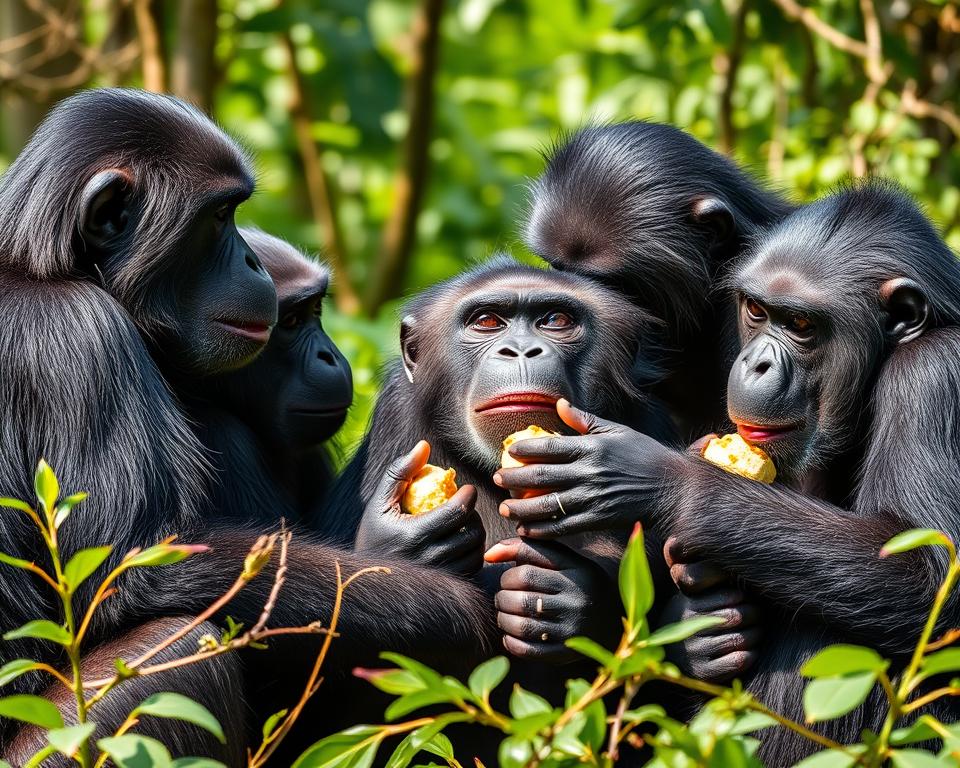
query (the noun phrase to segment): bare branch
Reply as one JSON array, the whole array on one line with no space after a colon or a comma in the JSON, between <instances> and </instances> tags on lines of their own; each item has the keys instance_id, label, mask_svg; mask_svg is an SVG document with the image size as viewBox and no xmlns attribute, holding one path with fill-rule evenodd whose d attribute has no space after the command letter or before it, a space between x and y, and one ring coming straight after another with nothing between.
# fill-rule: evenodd
<instances>
[{"instance_id":1,"label":"bare branch","mask_svg":"<svg viewBox=\"0 0 960 768\"><path fill-rule=\"evenodd\" d=\"M924 100L917 96L917 83L913 80L909 80L905 86L901 95L901 104L904 111L911 116L918 118L933 118L940 121L949 128L956 138L960 141L960 116L947 107Z\"/></svg>"},{"instance_id":2,"label":"bare branch","mask_svg":"<svg viewBox=\"0 0 960 768\"><path fill-rule=\"evenodd\" d=\"M166 70L163 52L162 40L159 23L155 15L154 0L134 0L134 14L142 48L142 61L144 88L149 91L162 92L166 91Z\"/></svg>"},{"instance_id":3,"label":"bare branch","mask_svg":"<svg viewBox=\"0 0 960 768\"><path fill-rule=\"evenodd\" d=\"M867 59L870 54L867 44L851 37L833 27L821 19L812 9L802 6L794 0L773 0L791 20L799 21L813 33L819 36L837 48L859 58Z\"/></svg>"}]
</instances>

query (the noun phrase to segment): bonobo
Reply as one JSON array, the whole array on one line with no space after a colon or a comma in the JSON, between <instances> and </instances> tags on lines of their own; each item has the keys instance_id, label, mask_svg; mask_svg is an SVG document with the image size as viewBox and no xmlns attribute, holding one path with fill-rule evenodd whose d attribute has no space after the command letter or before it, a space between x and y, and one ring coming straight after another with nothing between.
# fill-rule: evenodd
<instances>
[{"instance_id":1,"label":"bonobo","mask_svg":"<svg viewBox=\"0 0 960 768\"><path fill-rule=\"evenodd\" d=\"M263 352L254 362L238 370L211 377L203 377L187 385L188 392L178 392L186 400L217 472L213 505L217 512L270 522L285 517L290 523L309 517L322 502L333 481L332 463L323 445L342 426L352 399L352 379L349 364L324 330L321 321L322 305L330 280L329 271L285 241L250 227L239 232L275 282L278 296L278 321ZM324 529L321 517L315 520L328 538L337 538L337 532Z\"/></svg>"},{"instance_id":2,"label":"bonobo","mask_svg":"<svg viewBox=\"0 0 960 768\"><path fill-rule=\"evenodd\" d=\"M585 274L626 292L638 305L662 321L659 344L672 352L661 361L666 374L655 391L668 406L687 442L725 424L724 382L735 347L735 310L726 293L716 290L725 269L749 240L789 213L792 207L780 197L764 189L728 159L676 127L636 121L584 128L552 152L542 175L533 184L525 237L532 250L557 268Z\"/></svg>"},{"instance_id":3,"label":"bonobo","mask_svg":"<svg viewBox=\"0 0 960 768\"><path fill-rule=\"evenodd\" d=\"M0 181L0 420L0 495L31 499L33 467L42 455L55 467L64 490L89 490L89 500L63 525L59 544L65 560L84 545L112 543L111 567L130 550L179 532L183 541L211 542L211 551L170 568L147 569L124 581L88 628L89 645L141 631L145 622L200 613L231 584L256 533L252 527L231 522L215 525L201 513L207 478L202 448L168 389L183 378L218 374L251 362L266 344L278 316L274 284L234 226L234 208L250 194L254 180L242 151L201 113L174 98L130 90L87 90L60 103L47 118ZM452 654L465 664L488 653L491 621L478 589L452 576L397 562L390 573L359 580L348 591L335 658L340 671L372 660L386 647L424 655ZM334 565L338 560L347 574L369 564L392 565L321 545L305 534L294 538L283 595L270 618L277 627L328 620L335 595ZM0 630L7 632L36 617L37 606L50 605L44 585L25 571L8 567L0 573ZM4 552L42 563L43 545L14 515L0 515ZM270 567L223 610L249 626L259 617L271 586ZM62 660L50 643L21 639L0 645L0 662L23 656L56 665ZM136 703L166 681L163 675L135 680L115 692ZM247 713L246 697L227 697L216 712L226 722L242 721ZM165 723L164 730L188 754L198 754L195 727L174 735L180 724ZM13 691L43 691L49 681L27 674L8 684ZM257 667L267 678L291 661L266 652ZM87 604L98 581L96 574L79 588L77 604ZM239 673L232 663L218 670L227 677ZM316 638L303 638L303 651L315 649ZM194 684L207 685L207 673Z\"/></svg>"},{"instance_id":4,"label":"bonobo","mask_svg":"<svg viewBox=\"0 0 960 768\"><path fill-rule=\"evenodd\" d=\"M559 494L505 502L527 537L551 537L631 522L638 514L664 533L679 535L685 557L708 557L764 599L768 642L749 686L766 704L792 717L801 717L802 680L794 671L810 655L830 641L864 642L901 661L909 654L946 568L942 556L929 549L882 559L877 556L884 542L903 529L928 526L960 537L960 445L952 428L960 416L960 264L913 202L891 184L869 183L849 188L793 213L752 248L730 278L738 309L742 349L730 372L728 408L742 436L771 454L785 483L765 486L723 472L701 460L669 450L646 436L577 411L589 436L519 444L514 453L548 462L540 474L531 465L525 486L547 487ZM866 704L850 716L824 724L820 730L840 741L857 739L862 728L878 728L887 709L882 694L876 690ZM763 732L761 755L771 765L792 764L813 748L783 728ZM945 607L940 628L958 625L960 613L955 595ZM957 719L957 703L939 700L929 710L944 717ZM567 515L554 521L560 501Z\"/></svg>"},{"instance_id":5,"label":"bonobo","mask_svg":"<svg viewBox=\"0 0 960 768\"><path fill-rule=\"evenodd\" d=\"M619 605L612 577L623 543L613 537L593 536L561 542L515 541L515 528L498 510L508 493L494 482L505 436L535 423L549 430L568 431L554 409L558 398L567 397L663 438L668 428L655 402L644 395L637 383L655 375L643 345L650 325L643 313L617 294L585 278L525 266L501 257L421 293L407 306L401 329L402 364L392 371L377 402L370 432L340 482L339 493L358 489L367 510L357 536L357 548L402 556L467 573L479 569L484 537L488 546L507 540L491 556L517 563L503 573L496 600L506 648L518 657L562 661L574 656L562 643L573 634L589 634L611 643L619 634ZM456 468L462 488L447 504L418 517L400 514L396 502L403 487L429 456L432 463Z\"/></svg>"}]
</instances>

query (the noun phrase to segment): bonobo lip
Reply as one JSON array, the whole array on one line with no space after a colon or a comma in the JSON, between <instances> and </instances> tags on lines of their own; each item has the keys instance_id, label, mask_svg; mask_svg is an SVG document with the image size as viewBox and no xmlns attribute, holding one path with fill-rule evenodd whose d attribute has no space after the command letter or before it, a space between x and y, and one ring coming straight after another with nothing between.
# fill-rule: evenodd
<instances>
[{"instance_id":1,"label":"bonobo lip","mask_svg":"<svg viewBox=\"0 0 960 768\"><path fill-rule=\"evenodd\" d=\"M489 399L475 408L475 412L488 414L493 413L523 412L536 411L555 412L559 396L540 392L515 392L497 396Z\"/></svg>"},{"instance_id":2,"label":"bonobo lip","mask_svg":"<svg viewBox=\"0 0 960 768\"><path fill-rule=\"evenodd\" d=\"M754 425L738 422L736 426L738 432L743 439L750 443L761 443L768 442L779 439L798 429L800 425L794 424L778 426L766 425Z\"/></svg>"},{"instance_id":3,"label":"bonobo lip","mask_svg":"<svg viewBox=\"0 0 960 768\"><path fill-rule=\"evenodd\" d=\"M244 321L232 319L216 319L215 322L232 333L266 345L269 340L272 329L271 325L265 323Z\"/></svg>"}]
</instances>

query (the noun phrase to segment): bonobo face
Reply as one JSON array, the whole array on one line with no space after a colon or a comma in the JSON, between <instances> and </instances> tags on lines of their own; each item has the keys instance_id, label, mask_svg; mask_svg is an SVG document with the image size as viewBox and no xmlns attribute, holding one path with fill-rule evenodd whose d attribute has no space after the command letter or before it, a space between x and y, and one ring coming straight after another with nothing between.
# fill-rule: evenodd
<instances>
[{"instance_id":1,"label":"bonobo face","mask_svg":"<svg viewBox=\"0 0 960 768\"><path fill-rule=\"evenodd\" d=\"M201 209L192 223L185 239L184 251L190 252L179 276L172 277L177 301L175 324L165 342L165 349L172 350L176 360L193 372L212 373L234 369L249 364L266 346L277 319L277 299L273 282L258 258L238 232L234 222L234 211L238 200L247 197L241 189L232 196L224 196Z\"/></svg>"},{"instance_id":2,"label":"bonobo face","mask_svg":"<svg viewBox=\"0 0 960 768\"><path fill-rule=\"evenodd\" d=\"M882 338L878 333L878 311L863 307L857 312L837 311L838 298L830 305L827 288L810 275L803 275L794 268L759 262L741 274L738 307L742 348L731 370L728 382L728 414L745 440L766 450L785 479L795 478L848 448L855 431L853 421L875 366L882 353Z\"/></svg>"},{"instance_id":3,"label":"bonobo face","mask_svg":"<svg viewBox=\"0 0 960 768\"><path fill-rule=\"evenodd\" d=\"M351 368L321 325L321 311L329 280L326 269L305 259L292 246L261 232L244 230L246 236L277 281L279 296L279 319L265 350L252 364L224 377L225 391L236 414L250 425L264 442L295 450L312 448L329 439L343 424L353 396Z\"/></svg>"},{"instance_id":4,"label":"bonobo face","mask_svg":"<svg viewBox=\"0 0 960 768\"><path fill-rule=\"evenodd\" d=\"M621 295L581 276L525 266L500 254L486 263L421 293L411 303L401 325L401 348L406 376L404 402L414 411L403 416L416 421L424 437L442 446L454 463L469 463L481 473L499 467L503 438L534 423L548 430L569 431L556 416L555 403L561 397L605 418L620 420L644 405L637 383L654 374L642 340L651 319Z\"/></svg>"}]
</instances>

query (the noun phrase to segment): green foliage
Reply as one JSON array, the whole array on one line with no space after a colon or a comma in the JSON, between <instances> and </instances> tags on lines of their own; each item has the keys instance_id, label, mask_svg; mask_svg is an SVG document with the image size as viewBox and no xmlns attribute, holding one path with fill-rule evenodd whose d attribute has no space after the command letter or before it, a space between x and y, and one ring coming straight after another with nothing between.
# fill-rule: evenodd
<instances>
[{"instance_id":1,"label":"green foliage","mask_svg":"<svg viewBox=\"0 0 960 768\"><path fill-rule=\"evenodd\" d=\"M438 741L451 723L471 722L499 732L498 766L509 768L591 766L609 768L617 762L622 744L640 739L654 750L647 768L763 768L756 754L759 731L783 726L814 742L821 748L795 768L822 768L900 766L925 768L955 766L960 739L960 723L945 724L924 713L913 724L897 727L902 719L938 697L960 695L960 679L931 693L918 694L917 687L928 676L954 671L960 661L956 648L942 647L958 639L958 633L950 633L931 645L931 632L960 575L960 565L952 545L943 535L914 530L893 538L884 548L885 555L924 546L947 546L950 564L910 663L895 679L886 674L891 663L870 648L846 644L827 646L803 665L799 672L810 679L803 698L807 723L839 719L860 705L877 684L885 691L890 709L879 734L864 732L862 743L840 744L768 709L740 687L723 688L687 678L663 658L662 645L677 642L714 625L716 621L692 620L664 627L649 635L646 614L653 605L652 579L644 552L642 532L638 525L630 539L620 567L620 589L626 615L623 636L617 648L609 651L588 638L573 638L567 645L602 665L594 681L570 680L563 707L555 707L541 696L514 684L505 713L491 708L491 693L508 678L509 665L501 656L476 667L466 687L416 661L397 654L382 654L396 665L395 669L362 670L358 673L381 690L398 697L387 709L386 726L362 725L325 738L302 755L296 766L368 766L390 736L406 735L386 763L390 766L408 766L420 751L439 756L450 766L464 766L449 743ZM652 681L668 682L713 696L687 725L672 719L656 704L635 705L638 692ZM940 742L937 753L917 749L918 743ZM607 713L605 702L618 701L615 713ZM397 722L399 716L421 715L407 722ZM429 706L433 714L418 712Z\"/></svg>"}]
</instances>

